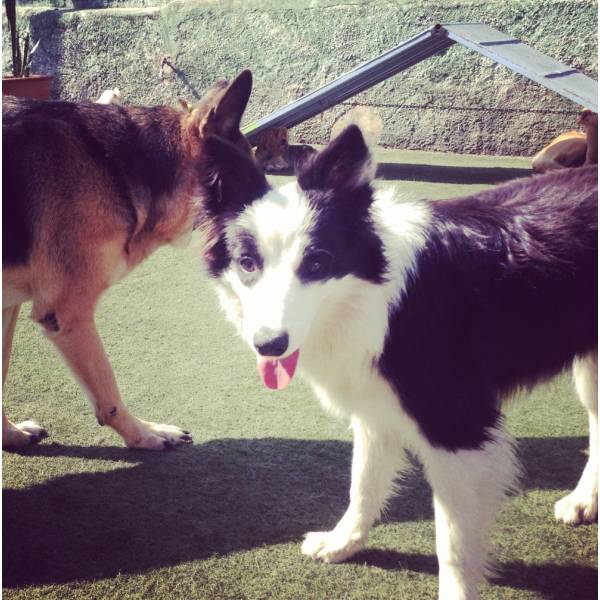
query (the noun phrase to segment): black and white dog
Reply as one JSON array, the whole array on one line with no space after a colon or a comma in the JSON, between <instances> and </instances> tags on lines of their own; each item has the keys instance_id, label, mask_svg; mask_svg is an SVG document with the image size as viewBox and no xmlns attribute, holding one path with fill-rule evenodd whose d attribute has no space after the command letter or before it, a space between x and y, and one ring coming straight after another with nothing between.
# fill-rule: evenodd
<instances>
[{"instance_id":1,"label":"black and white dog","mask_svg":"<svg viewBox=\"0 0 600 600\"><path fill-rule=\"evenodd\" d=\"M207 268L217 282L222 305L244 339L256 351L259 370L267 387L284 388L298 366L326 409L349 419L355 434L349 507L333 531L308 533L301 549L306 555L328 562L343 561L365 545L368 533L394 488L393 481L405 466L405 448L419 456L433 490L440 579L440 598L458 600L477 598L476 588L486 571L485 537L500 502L514 485L518 470L512 440L502 426L502 400L572 365L577 391L590 416L590 457L576 489L555 505L556 518L574 525L595 520L597 510L597 168L586 167L520 180L467 197L441 202L399 202L392 192L373 191L371 157L359 129L352 125L300 170L298 180L274 191L252 161L227 142L214 137L206 142L211 178L207 183L207 213L203 225L210 242L205 257Z\"/></svg>"}]
</instances>

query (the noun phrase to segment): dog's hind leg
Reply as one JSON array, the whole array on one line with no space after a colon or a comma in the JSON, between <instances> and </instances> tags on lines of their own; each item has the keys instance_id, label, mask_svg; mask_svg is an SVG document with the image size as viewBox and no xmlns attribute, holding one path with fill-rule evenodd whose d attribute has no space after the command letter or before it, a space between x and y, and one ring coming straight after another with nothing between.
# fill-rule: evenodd
<instances>
[{"instance_id":1,"label":"dog's hind leg","mask_svg":"<svg viewBox=\"0 0 600 600\"><path fill-rule=\"evenodd\" d=\"M21 447L36 443L47 436L47 432L43 428L33 421L29 420L18 424L13 424L7 417L3 408L2 417L2 435L3 447ZM3 372L3 385L5 383L8 371L10 356L12 348L12 341L20 308L20 304L15 306L3 309L2 320L3 337L2 350Z\"/></svg>"},{"instance_id":2,"label":"dog's hind leg","mask_svg":"<svg viewBox=\"0 0 600 600\"><path fill-rule=\"evenodd\" d=\"M566 523L575 525L592 522L597 519L598 505L598 392L597 351L584 356L576 358L573 364L573 375L576 390L581 401L588 411L589 431L589 455L587 463L575 490L555 504L555 518Z\"/></svg>"},{"instance_id":3,"label":"dog's hind leg","mask_svg":"<svg viewBox=\"0 0 600 600\"><path fill-rule=\"evenodd\" d=\"M490 431L492 439L484 443L480 450L469 450L447 451L427 446L421 454L428 480L433 487L437 554L439 565L439 600L474 600L478 597L477 587L489 570L486 549L487 533L499 506L508 491L514 486L518 470L511 439L501 430Z\"/></svg>"},{"instance_id":4,"label":"dog's hind leg","mask_svg":"<svg viewBox=\"0 0 600 600\"><path fill-rule=\"evenodd\" d=\"M302 546L302 553L316 559L331 563L343 561L364 547L371 527L380 514L392 492L394 479L405 464L405 454L403 449L389 432L378 430L356 418L351 421L354 437L350 499L349 508L333 530L325 532L309 532Z\"/></svg>"},{"instance_id":5,"label":"dog's hind leg","mask_svg":"<svg viewBox=\"0 0 600 600\"><path fill-rule=\"evenodd\" d=\"M128 447L157 450L169 448L181 443L192 442L189 433L177 427L143 421L130 414L122 402L112 368L106 355L93 319L92 309L83 310L83 302L75 316L73 309L63 306L61 310L53 311L40 310L34 303L34 317L46 330L46 334L56 345L93 404L98 422L112 427L121 435Z\"/></svg>"}]
</instances>

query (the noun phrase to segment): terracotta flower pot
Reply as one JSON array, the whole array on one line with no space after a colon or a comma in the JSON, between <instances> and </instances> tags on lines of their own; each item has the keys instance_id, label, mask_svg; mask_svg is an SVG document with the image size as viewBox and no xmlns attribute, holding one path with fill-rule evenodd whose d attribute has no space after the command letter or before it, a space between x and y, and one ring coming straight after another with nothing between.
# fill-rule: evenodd
<instances>
[{"instance_id":1,"label":"terracotta flower pot","mask_svg":"<svg viewBox=\"0 0 600 600\"><path fill-rule=\"evenodd\" d=\"M2 94L45 100L50 99L50 89L53 76L41 75L32 75L28 77L17 77L7 76L2 78Z\"/></svg>"}]
</instances>

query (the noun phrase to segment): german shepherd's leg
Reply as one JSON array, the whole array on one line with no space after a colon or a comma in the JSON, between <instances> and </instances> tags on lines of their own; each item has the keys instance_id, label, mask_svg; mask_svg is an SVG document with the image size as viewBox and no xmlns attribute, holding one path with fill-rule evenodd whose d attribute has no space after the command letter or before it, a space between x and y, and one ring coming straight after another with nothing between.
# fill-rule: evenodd
<instances>
[{"instance_id":1,"label":"german shepherd's leg","mask_svg":"<svg viewBox=\"0 0 600 600\"><path fill-rule=\"evenodd\" d=\"M393 490L393 482L395 477L405 464L405 453L390 433L371 426L357 418L353 418L352 425L354 437L350 502L347 511L333 530L325 532L309 532L302 546L302 554L330 563L343 561L364 547L371 527L380 514Z\"/></svg>"},{"instance_id":2,"label":"german shepherd's leg","mask_svg":"<svg viewBox=\"0 0 600 600\"><path fill-rule=\"evenodd\" d=\"M30 420L16 425L11 422L2 410L2 427L3 447L21 447L36 443L47 436L47 432L35 422ZM3 309L3 341L2 345L3 363L3 386L7 377L13 337L20 308L20 304L15 306Z\"/></svg>"},{"instance_id":3,"label":"german shepherd's leg","mask_svg":"<svg viewBox=\"0 0 600 600\"><path fill-rule=\"evenodd\" d=\"M428 479L433 489L436 533L436 547L439 566L439 600L474 600L478 597L477 587L488 570L486 554L486 537L495 513L506 494L514 485L518 471L512 441L503 431L497 430L489 432L493 438L477 450L446 451L426 445L422 450L421 456Z\"/></svg>"},{"instance_id":4,"label":"german shepherd's leg","mask_svg":"<svg viewBox=\"0 0 600 600\"><path fill-rule=\"evenodd\" d=\"M56 345L91 400L99 423L108 425L115 429L123 438L128 447L158 450L172 447L178 444L193 441L189 433L177 427L143 421L131 415L122 403L114 375L95 325L91 311L75 317L59 313L48 313L39 321L46 326L46 333Z\"/></svg>"},{"instance_id":5,"label":"german shepherd's leg","mask_svg":"<svg viewBox=\"0 0 600 600\"><path fill-rule=\"evenodd\" d=\"M21 305L19 304L9 308L3 308L2 320L3 338L2 348L3 370L3 386L5 382L8 372L10 356L12 349L12 343L17 320Z\"/></svg>"},{"instance_id":6,"label":"german shepherd's leg","mask_svg":"<svg viewBox=\"0 0 600 600\"><path fill-rule=\"evenodd\" d=\"M574 525L592 522L597 519L598 507L598 388L597 365L597 351L584 356L576 358L573 364L573 373L576 390L581 401L588 411L589 431L589 458L575 490L555 504L555 518Z\"/></svg>"}]
</instances>

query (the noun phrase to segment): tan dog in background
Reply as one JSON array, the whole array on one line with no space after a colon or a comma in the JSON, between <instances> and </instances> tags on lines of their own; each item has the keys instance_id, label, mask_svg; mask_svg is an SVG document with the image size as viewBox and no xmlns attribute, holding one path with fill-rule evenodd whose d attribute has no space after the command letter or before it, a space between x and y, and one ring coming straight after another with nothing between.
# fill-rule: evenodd
<instances>
[{"instance_id":1,"label":"tan dog in background","mask_svg":"<svg viewBox=\"0 0 600 600\"><path fill-rule=\"evenodd\" d=\"M537 173L543 173L549 170L581 166L585 164L597 164L597 154L598 134L597 130L598 122L597 114L588 109L584 109L580 115L578 121L584 128L586 132L578 131L571 131L561 134L534 156L532 160L533 171Z\"/></svg>"},{"instance_id":2,"label":"tan dog in background","mask_svg":"<svg viewBox=\"0 0 600 600\"><path fill-rule=\"evenodd\" d=\"M113 372L94 322L94 310L102 292L121 279L160 246L185 241L203 217L204 205L202 182L203 147L206 136L216 133L250 155L251 149L238 127L250 95L253 80L249 71L242 72L228 87L223 80L214 85L191 111L183 111L165 107L124 107L111 104L30 101L4 96L3 107L3 383L6 378L14 330L21 303L32 300L32 317L54 343L93 404L98 423L114 428L129 447L159 450L192 441L190 433L178 427L143 421L130 414L122 402ZM23 447L46 436L45 430L33 421L13 425L3 412L3 446Z\"/></svg>"},{"instance_id":3,"label":"tan dog in background","mask_svg":"<svg viewBox=\"0 0 600 600\"><path fill-rule=\"evenodd\" d=\"M259 136L255 153L256 162L267 172L274 172L288 170L295 170L317 152L314 147L304 144L289 144L289 133L287 127L274 127L265 131ZM376 146L381 136L383 128L383 121L373 108L365 106L357 106L352 108L336 120L332 127L330 139L337 137L347 126L354 124L359 126L368 144L372 149Z\"/></svg>"},{"instance_id":4,"label":"tan dog in background","mask_svg":"<svg viewBox=\"0 0 600 600\"><path fill-rule=\"evenodd\" d=\"M585 164L598 164L598 115L589 109L585 109L581 114L578 122L585 128L586 132L587 147L586 154Z\"/></svg>"},{"instance_id":5,"label":"tan dog in background","mask_svg":"<svg viewBox=\"0 0 600 600\"><path fill-rule=\"evenodd\" d=\"M290 144L288 130L286 127L274 127L269 129L260 135L255 152L255 156L257 163L267 172L278 171L293 170L296 166L300 164L308 157L316 153L315 149L308 145L302 144Z\"/></svg>"}]
</instances>

